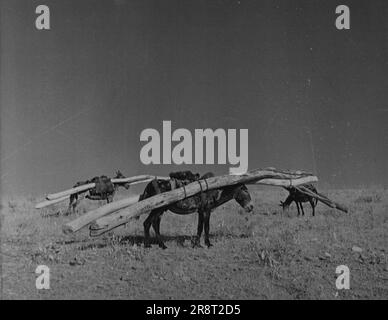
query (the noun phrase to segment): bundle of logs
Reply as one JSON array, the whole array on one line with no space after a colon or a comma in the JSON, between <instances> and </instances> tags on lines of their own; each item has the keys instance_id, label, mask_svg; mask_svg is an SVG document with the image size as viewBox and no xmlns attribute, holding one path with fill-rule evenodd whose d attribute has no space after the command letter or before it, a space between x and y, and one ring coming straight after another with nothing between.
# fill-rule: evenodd
<instances>
[{"instance_id":1,"label":"bundle of logs","mask_svg":"<svg viewBox=\"0 0 388 320\"><path fill-rule=\"evenodd\" d=\"M96 188L96 183L87 181L84 183L76 183L81 185L59 192L47 195L45 200L35 205L35 209L41 209L51 205L59 203L69 199L73 195L75 195L89 191ZM112 184L117 185L126 184L131 185L148 182L156 178L155 176L147 175L141 175L127 178L124 177L122 178L116 178L108 179ZM159 177L163 179L169 179L164 177ZM92 179L100 178L101 177L96 177Z\"/></svg>"},{"instance_id":2,"label":"bundle of logs","mask_svg":"<svg viewBox=\"0 0 388 320\"><path fill-rule=\"evenodd\" d=\"M253 170L241 175L226 175L210 177L203 179L199 179L181 187L176 188L171 191L160 193L146 199L141 200L137 197L132 196L105 205L89 212L67 223L63 227L64 233L71 233L76 232L87 226L90 226L90 234L94 236L102 234L127 223L132 219L136 218L155 209L164 207L207 191L223 188L235 185L265 185L289 188L293 188L302 194L318 200L332 208L347 212L345 207L331 200L325 196L306 187L307 185L318 181L318 178L312 174L301 171L284 171L273 168ZM39 209L63 201L74 195L91 190L96 187L96 183L86 183L67 190L53 194L48 194L45 201L37 204L35 208ZM141 175L128 178L115 178L109 180L114 184L120 184L125 183L130 185L147 182L157 179L162 179L169 180L172 178L162 177L157 177L149 175Z\"/></svg>"},{"instance_id":3,"label":"bundle of logs","mask_svg":"<svg viewBox=\"0 0 388 320\"><path fill-rule=\"evenodd\" d=\"M74 220L67 223L63 226L64 233L71 233L76 232L87 226L90 226L91 235L100 235L104 233L127 223L132 219L136 218L155 209L164 207L206 191L213 190L235 185L266 185L283 187L287 188L291 187L308 196L319 200L330 207L334 208L347 212L346 208L322 195L304 186L318 181L318 178L312 174L301 171L287 171L277 170L273 168L253 170L241 175L225 175L200 179L186 185L167 192L161 193L140 201L138 197L130 197L107 204L94 210L90 211ZM94 188L95 184L86 184L57 193L47 195L47 200L37 205L36 208L41 208L67 199L72 195ZM152 181L156 177L148 175L135 176L137 177L115 179L111 179L112 183L125 183L134 184ZM160 177L157 179L171 179L166 177Z\"/></svg>"}]
</instances>

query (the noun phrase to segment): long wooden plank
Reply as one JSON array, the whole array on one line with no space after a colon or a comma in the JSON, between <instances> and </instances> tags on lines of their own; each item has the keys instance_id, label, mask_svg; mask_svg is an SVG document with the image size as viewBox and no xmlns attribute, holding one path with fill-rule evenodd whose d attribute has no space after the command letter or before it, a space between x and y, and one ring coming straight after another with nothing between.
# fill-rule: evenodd
<instances>
[{"instance_id":1,"label":"long wooden plank","mask_svg":"<svg viewBox=\"0 0 388 320\"><path fill-rule=\"evenodd\" d=\"M136 203L131 206L126 212L115 212L128 207L132 204L126 199L114 202L87 213L91 216L100 217L91 225L91 229L100 233L106 232L127 222L131 219L140 215L148 212L153 209L165 206L171 203L178 201L196 194L204 190L209 190L242 183L248 184L257 182L264 179L279 179L286 180L284 183L289 185L289 180L294 178L294 185L298 185L310 180L307 174L296 174L292 172L279 172L272 169L259 169L248 172L243 175L224 175L194 182L183 187L175 190L157 195ZM318 177L310 176L312 181L316 181ZM305 178L302 183L298 181L299 178Z\"/></svg>"},{"instance_id":2,"label":"long wooden plank","mask_svg":"<svg viewBox=\"0 0 388 320\"><path fill-rule=\"evenodd\" d=\"M103 215L107 214L108 213L104 212L99 211L96 215L95 210L91 211L90 211L74 220L70 222L65 224L63 227L63 232L66 233L70 233L75 232L90 224L92 222L98 218L103 217ZM125 199L127 204L129 205L133 204L137 202L138 202L139 196L138 194L137 196L133 196Z\"/></svg>"},{"instance_id":3,"label":"long wooden plank","mask_svg":"<svg viewBox=\"0 0 388 320\"><path fill-rule=\"evenodd\" d=\"M136 184L150 181L156 178L159 179L164 180L168 180L171 178L167 177L163 177L147 175L140 175L142 176L138 176L126 178L115 178L111 179L111 182L114 183L125 183Z\"/></svg>"},{"instance_id":4,"label":"long wooden plank","mask_svg":"<svg viewBox=\"0 0 388 320\"><path fill-rule=\"evenodd\" d=\"M264 185L271 186L284 187L288 187L297 185L301 185L309 183L317 182L318 178L314 176L307 176L302 178L294 179L287 179L289 180L281 179L264 179L256 181L254 181L246 183L248 185Z\"/></svg>"},{"instance_id":5,"label":"long wooden plank","mask_svg":"<svg viewBox=\"0 0 388 320\"><path fill-rule=\"evenodd\" d=\"M41 209L48 206L64 201L69 199L70 196L63 196L65 197L55 199L53 200L46 200L37 204L36 203L35 209Z\"/></svg>"},{"instance_id":6,"label":"long wooden plank","mask_svg":"<svg viewBox=\"0 0 388 320\"><path fill-rule=\"evenodd\" d=\"M331 200L325 196L321 194L313 192L313 191L305 187L301 186L295 188L299 189L297 190L308 195L319 200L328 206L332 208L333 208L337 209L346 213L348 213L348 209L344 206Z\"/></svg>"},{"instance_id":7,"label":"long wooden plank","mask_svg":"<svg viewBox=\"0 0 388 320\"><path fill-rule=\"evenodd\" d=\"M48 194L46 197L47 200L53 200L67 196L69 196L72 194L78 193L81 192L86 191L95 187L95 183L91 183L83 185L56 193L52 194Z\"/></svg>"},{"instance_id":8,"label":"long wooden plank","mask_svg":"<svg viewBox=\"0 0 388 320\"><path fill-rule=\"evenodd\" d=\"M88 184L82 185L78 187L72 188L56 193L52 194L48 194L46 197L47 200L52 200L73 194L86 191L95 187L95 183L92 183ZM136 176L125 178L117 178L111 179L112 183L127 183L131 184L131 185L150 181L155 178L155 176L149 175L138 175L140 176ZM168 179L170 178L162 177L158 177L156 178L163 179Z\"/></svg>"},{"instance_id":9,"label":"long wooden plank","mask_svg":"<svg viewBox=\"0 0 388 320\"><path fill-rule=\"evenodd\" d=\"M68 195L65 196L60 198L55 198L52 200L46 200L36 204L35 209L41 209L48 206L53 205L58 203L69 199L71 197ZM138 184L150 181L154 179L149 179L145 180L141 180L129 183L132 185ZM162 177L158 177L158 179L168 179L170 178Z\"/></svg>"}]
</instances>

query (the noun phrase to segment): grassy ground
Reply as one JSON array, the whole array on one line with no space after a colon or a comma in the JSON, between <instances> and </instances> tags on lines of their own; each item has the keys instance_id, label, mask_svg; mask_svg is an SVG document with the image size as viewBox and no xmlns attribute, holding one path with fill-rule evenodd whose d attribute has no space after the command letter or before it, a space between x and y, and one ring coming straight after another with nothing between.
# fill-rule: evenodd
<instances>
[{"instance_id":1,"label":"grassy ground","mask_svg":"<svg viewBox=\"0 0 388 320\"><path fill-rule=\"evenodd\" d=\"M181 217L168 212L163 216L161 229L168 247L165 251L154 245L150 250L143 247L142 217L127 227L120 227L110 234L97 238L90 238L86 229L74 235L64 235L61 230L63 224L100 204L85 200L75 216L65 216L60 212L66 210L67 202L41 211L33 209L36 199L3 199L1 236L2 280L2 299L182 299L388 299L388 192L381 190L334 190L322 191L331 198L350 207L350 214L344 214L319 203L316 216L312 218L307 204L306 217L296 217L296 207L292 206L289 214L282 214L278 202L286 197L286 191L278 189L258 191L250 187L255 207L254 214L247 214L233 201L215 210L211 219L211 240L214 247L192 249L190 238L196 230L197 214ZM35 286L35 268L42 263L50 268L50 290L37 290ZM350 270L350 289L338 291L335 286L336 275L335 270L338 265L347 265ZM355 246L362 248L361 252L355 251Z\"/></svg>"}]
</instances>

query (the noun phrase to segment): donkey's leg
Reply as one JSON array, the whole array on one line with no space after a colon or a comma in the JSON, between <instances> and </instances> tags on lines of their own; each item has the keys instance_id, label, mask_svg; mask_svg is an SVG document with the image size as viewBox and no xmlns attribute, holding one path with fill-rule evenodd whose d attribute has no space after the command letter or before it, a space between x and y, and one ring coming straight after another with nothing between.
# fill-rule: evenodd
<instances>
[{"instance_id":1,"label":"donkey's leg","mask_svg":"<svg viewBox=\"0 0 388 320\"><path fill-rule=\"evenodd\" d=\"M168 248L167 247L162 240L160 233L160 227L161 217L163 213L163 211L161 211L154 215L152 222L152 226L155 232L157 241L160 248L164 249Z\"/></svg>"},{"instance_id":2,"label":"donkey's leg","mask_svg":"<svg viewBox=\"0 0 388 320\"><path fill-rule=\"evenodd\" d=\"M155 214L155 210L152 210L148 217L146 219L143 224L144 228L144 246L147 248L151 247L150 240L150 228Z\"/></svg>"},{"instance_id":3,"label":"donkey's leg","mask_svg":"<svg viewBox=\"0 0 388 320\"><path fill-rule=\"evenodd\" d=\"M312 216L315 216L315 207L316 205L313 199L310 199L309 201L312 208Z\"/></svg>"},{"instance_id":4,"label":"donkey's leg","mask_svg":"<svg viewBox=\"0 0 388 320\"><path fill-rule=\"evenodd\" d=\"M113 202L113 195L107 195L106 197L107 203L109 203Z\"/></svg>"},{"instance_id":5,"label":"donkey's leg","mask_svg":"<svg viewBox=\"0 0 388 320\"><path fill-rule=\"evenodd\" d=\"M204 214L202 210L199 210L198 213L198 221L197 230L197 234L194 238L193 244L193 247L201 247L200 242L200 240L203 228L204 220Z\"/></svg>"},{"instance_id":6,"label":"donkey's leg","mask_svg":"<svg viewBox=\"0 0 388 320\"><path fill-rule=\"evenodd\" d=\"M210 224L210 220L211 210L206 210L204 214L204 224L205 240L205 244L209 247L213 245L210 243L209 236Z\"/></svg>"},{"instance_id":7,"label":"donkey's leg","mask_svg":"<svg viewBox=\"0 0 388 320\"><path fill-rule=\"evenodd\" d=\"M78 200L77 202L77 200L78 196L75 194L71 194L73 195L70 195L69 205L67 210L65 214L68 215L75 212L75 209L77 205Z\"/></svg>"},{"instance_id":8,"label":"donkey's leg","mask_svg":"<svg viewBox=\"0 0 388 320\"><path fill-rule=\"evenodd\" d=\"M298 218L300 215L299 202L297 201L295 201L295 203L297 208L298 214Z\"/></svg>"},{"instance_id":9,"label":"donkey's leg","mask_svg":"<svg viewBox=\"0 0 388 320\"><path fill-rule=\"evenodd\" d=\"M75 201L73 202L72 209L73 213L75 213L76 208L80 201L78 198L78 195L75 195Z\"/></svg>"},{"instance_id":10,"label":"donkey's leg","mask_svg":"<svg viewBox=\"0 0 388 320\"><path fill-rule=\"evenodd\" d=\"M304 209L301 201L300 203L301 210L302 212L302 216L306 215L304 213Z\"/></svg>"},{"instance_id":11,"label":"donkey's leg","mask_svg":"<svg viewBox=\"0 0 388 320\"><path fill-rule=\"evenodd\" d=\"M71 213L72 204L74 200L73 195L70 195L70 198L68 208L65 214L67 215Z\"/></svg>"}]
</instances>

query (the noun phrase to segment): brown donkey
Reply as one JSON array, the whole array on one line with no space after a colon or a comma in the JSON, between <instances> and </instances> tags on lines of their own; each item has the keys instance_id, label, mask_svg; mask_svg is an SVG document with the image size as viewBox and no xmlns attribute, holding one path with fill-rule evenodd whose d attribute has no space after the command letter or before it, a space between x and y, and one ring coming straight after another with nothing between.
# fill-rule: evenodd
<instances>
[{"instance_id":1,"label":"brown donkey","mask_svg":"<svg viewBox=\"0 0 388 320\"><path fill-rule=\"evenodd\" d=\"M74 213L76 207L79 203L78 197L82 194L88 192L88 194L84 197L91 200L106 200L108 204L113 201L114 195L118 188L119 187L124 187L125 189L129 189L130 185L129 183L122 183L112 184L111 179L104 175L101 176L92 178L93 179L89 180L78 182L73 186L74 188L85 184L91 183L95 183L95 187L91 189L76 193L72 194L70 198L67 214ZM125 176L118 170L114 178L125 178Z\"/></svg>"},{"instance_id":2,"label":"brown donkey","mask_svg":"<svg viewBox=\"0 0 388 320\"><path fill-rule=\"evenodd\" d=\"M304 211L302 203L309 202L312 208L312 216L315 216L315 208L317 204L318 200L317 199L303 193L302 193L294 187L293 186L289 187L285 187L285 188L289 193L289 195L284 202L280 200L280 206L283 207L283 210L287 209L291 204L293 201L296 204L298 212L298 216L300 216L300 212L301 210L303 217L304 215ZM311 184L306 184L303 186L316 193L317 193L317 189Z\"/></svg>"},{"instance_id":3,"label":"brown donkey","mask_svg":"<svg viewBox=\"0 0 388 320\"><path fill-rule=\"evenodd\" d=\"M150 247L150 227L152 226L155 232L157 241L160 247L165 249L166 247L161 238L160 231L160 225L161 217L165 211L169 210L175 214L184 215L191 214L198 211L198 219L197 234L193 242L193 247L200 247L200 240L203 229L205 233L205 243L209 248L211 245L209 238L210 220L211 211L223 204L233 199L237 201L240 206L244 208L247 212L251 212L253 208L250 195L246 186L242 184L206 191L182 200L170 205L152 210L144 222L144 239L145 247ZM171 181L155 179L148 184L139 199L140 201L160 193L170 191L173 189L172 185L176 184L177 187L180 187L179 180L173 179ZM204 179L215 176L211 173L207 173L199 179Z\"/></svg>"}]
</instances>

